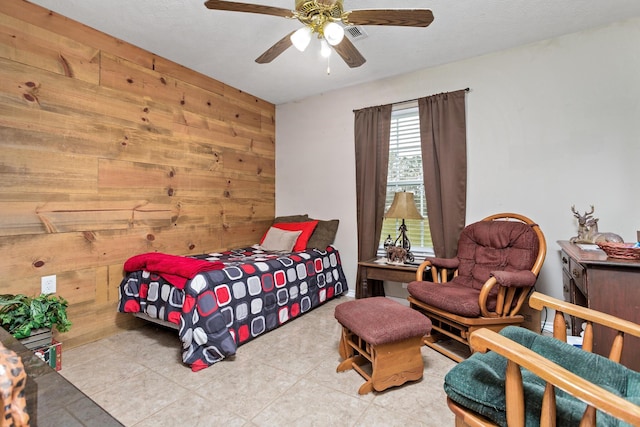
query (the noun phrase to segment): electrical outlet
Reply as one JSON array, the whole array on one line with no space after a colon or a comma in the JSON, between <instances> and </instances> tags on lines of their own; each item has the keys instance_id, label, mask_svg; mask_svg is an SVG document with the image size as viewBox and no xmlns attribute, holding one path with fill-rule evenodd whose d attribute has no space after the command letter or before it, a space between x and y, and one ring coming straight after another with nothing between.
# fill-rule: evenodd
<instances>
[{"instance_id":1,"label":"electrical outlet","mask_svg":"<svg viewBox=\"0 0 640 427\"><path fill-rule=\"evenodd\" d=\"M52 294L56 292L56 275L51 275L47 276L42 276L41 279L41 293L44 294Z\"/></svg>"}]
</instances>

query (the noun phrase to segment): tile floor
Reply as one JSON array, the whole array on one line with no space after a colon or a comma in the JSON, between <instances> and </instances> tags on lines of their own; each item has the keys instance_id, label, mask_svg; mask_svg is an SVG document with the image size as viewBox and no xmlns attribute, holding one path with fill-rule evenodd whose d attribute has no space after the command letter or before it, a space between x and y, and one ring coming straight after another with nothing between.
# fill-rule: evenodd
<instances>
[{"instance_id":1,"label":"tile floor","mask_svg":"<svg viewBox=\"0 0 640 427\"><path fill-rule=\"evenodd\" d=\"M364 380L354 371L336 373L340 328L333 316L335 306L348 298L342 297L331 301L296 320L240 347L235 358L220 362L204 370L194 373L180 361L180 343L176 331L150 324L140 329L129 331L89 344L66 351L63 355L63 369L59 372L125 425L139 427L156 426L332 426L452 426L455 420L446 405L442 384L444 375L455 363L427 347L422 348L425 367L423 380L402 386L361 396L356 392Z\"/></svg>"}]
</instances>

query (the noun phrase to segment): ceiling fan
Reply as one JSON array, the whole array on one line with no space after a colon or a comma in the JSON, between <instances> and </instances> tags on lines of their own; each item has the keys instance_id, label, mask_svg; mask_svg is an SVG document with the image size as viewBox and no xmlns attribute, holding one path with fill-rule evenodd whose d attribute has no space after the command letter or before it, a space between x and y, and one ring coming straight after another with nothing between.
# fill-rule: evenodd
<instances>
[{"instance_id":1,"label":"ceiling fan","mask_svg":"<svg viewBox=\"0 0 640 427\"><path fill-rule=\"evenodd\" d=\"M377 9L345 11L343 7L343 0L295 0L295 10L289 10L284 8L222 0L206 0L205 5L208 9L255 13L297 19L305 26L287 35L277 42L256 59L256 63L268 63L272 61L287 49L293 45L299 50L303 51L309 43L312 35L316 34L321 41L321 52L327 57L331 46L346 63L350 68L360 67L366 60L349 40L344 37L344 26L361 25L374 25L424 27L430 25L434 18L430 9Z\"/></svg>"}]
</instances>

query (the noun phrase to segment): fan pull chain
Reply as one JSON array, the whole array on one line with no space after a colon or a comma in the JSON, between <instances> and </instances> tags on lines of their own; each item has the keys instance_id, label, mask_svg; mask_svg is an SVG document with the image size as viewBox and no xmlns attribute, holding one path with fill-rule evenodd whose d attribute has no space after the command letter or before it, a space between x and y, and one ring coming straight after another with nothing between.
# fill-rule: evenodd
<instances>
[{"instance_id":1,"label":"fan pull chain","mask_svg":"<svg viewBox=\"0 0 640 427\"><path fill-rule=\"evenodd\" d=\"M330 75L330 57L331 56L327 57L327 75Z\"/></svg>"}]
</instances>

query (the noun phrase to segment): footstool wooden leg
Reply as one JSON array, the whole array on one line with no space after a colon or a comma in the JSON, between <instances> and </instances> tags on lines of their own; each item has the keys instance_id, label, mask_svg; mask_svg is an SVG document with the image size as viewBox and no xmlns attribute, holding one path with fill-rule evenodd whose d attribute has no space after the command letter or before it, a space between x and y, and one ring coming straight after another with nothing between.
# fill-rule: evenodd
<instances>
[{"instance_id":1,"label":"footstool wooden leg","mask_svg":"<svg viewBox=\"0 0 640 427\"><path fill-rule=\"evenodd\" d=\"M358 393L358 394L363 395L367 394L373 391L374 388L371 380L369 380L359 388Z\"/></svg>"},{"instance_id":2,"label":"footstool wooden leg","mask_svg":"<svg viewBox=\"0 0 640 427\"><path fill-rule=\"evenodd\" d=\"M390 387L401 385L409 381L415 381L422 378L424 369L424 364L421 353L422 337L418 336L401 341L375 346L373 353L373 367L372 380L373 388L377 391L382 391Z\"/></svg>"},{"instance_id":3,"label":"footstool wooden leg","mask_svg":"<svg viewBox=\"0 0 640 427\"><path fill-rule=\"evenodd\" d=\"M359 371L359 367L366 364L371 362L366 358L361 355L355 355L343 361L339 364L336 370L338 372L343 372L352 369Z\"/></svg>"},{"instance_id":4,"label":"footstool wooden leg","mask_svg":"<svg viewBox=\"0 0 640 427\"><path fill-rule=\"evenodd\" d=\"M349 346L348 342L349 338L349 334L347 329L343 327L342 329L342 333L339 345L339 354L342 359L346 359L350 358L353 354L353 350L351 346Z\"/></svg>"}]
</instances>

